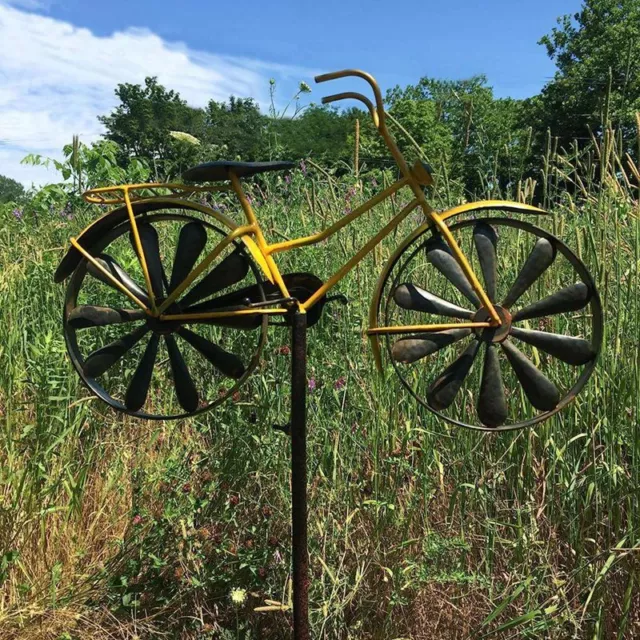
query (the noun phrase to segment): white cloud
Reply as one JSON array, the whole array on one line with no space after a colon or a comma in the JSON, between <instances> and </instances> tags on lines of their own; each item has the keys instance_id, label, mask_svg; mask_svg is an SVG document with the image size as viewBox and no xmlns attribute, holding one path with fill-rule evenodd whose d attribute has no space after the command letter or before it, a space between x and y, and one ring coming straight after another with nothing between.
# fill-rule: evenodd
<instances>
[{"instance_id":1,"label":"white cloud","mask_svg":"<svg viewBox=\"0 0 640 640\"><path fill-rule=\"evenodd\" d=\"M189 49L185 44L167 42L147 29L133 28L104 37L62 21L9 6L6 0L0 0L0 145L0 173L28 183L52 180L40 169L21 166L15 161L30 152L59 157L61 148L77 133L84 142L94 141L103 132L96 116L108 113L116 103L114 92L116 85L123 82L141 83L146 76L157 76L162 84L177 91L193 106L204 106L210 99L225 100L231 95L255 97L262 105L268 101L268 78L274 76L281 82L308 80L312 70L247 59L213 54ZM43 0L11 0L11 4L31 8L45 8Z\"/></svg>"}]
</instances>

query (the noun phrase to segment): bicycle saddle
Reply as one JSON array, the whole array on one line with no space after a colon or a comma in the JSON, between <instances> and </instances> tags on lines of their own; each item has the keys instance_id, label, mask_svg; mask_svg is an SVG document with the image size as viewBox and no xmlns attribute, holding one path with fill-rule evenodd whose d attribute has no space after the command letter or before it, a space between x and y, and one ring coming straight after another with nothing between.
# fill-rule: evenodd
<instances>
[{"instance_id":1,"label":"bicycle saddle","mask_svg":"<svg viewBox=\"0 0 640 640\"><path fill-rule=\"evenodd\" d=\"M249 177L256 174L271 171L291 169L295 166L294 162L283 161L261 162L214 161L201 164L186 171L182 176L184 180L198 182L230 180L229 172L233 171L237 177Z\"/></svg>"}]
</instances>

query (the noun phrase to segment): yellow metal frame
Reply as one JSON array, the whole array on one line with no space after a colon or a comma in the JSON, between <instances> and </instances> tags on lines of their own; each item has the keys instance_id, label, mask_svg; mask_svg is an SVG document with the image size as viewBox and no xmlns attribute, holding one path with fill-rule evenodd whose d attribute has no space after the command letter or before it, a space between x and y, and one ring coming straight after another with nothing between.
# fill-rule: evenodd
<instances>
[{"instance_id":1,"label":"yellow metal frame","mask_svg":"<svg viewBox=\"0 0 640 640\"><path fill-rule=\"evenodd\" d=\"M202 187L194 187L177 184L141 184L93 189L85 194L86 201L101 204L124 204L127 210L135 247L144 276L150 302L150 308L124 287L80 245L79 239L71 239L72 245L137 305L144 309L149 315L160 319L187 322L254 314L279 315L288 311L280 307L195 313L165 314L166 310L211 264L226 248L239 240L243 242L268 279L277 286L283 298L288 299L290 295L273 255L318 243L330 237L403 188L410 187L414 198L305 301L299 304L300 311L306 311L315 304L382 241L416 208L421 208L428 221L401 243L389 264L413 239L432 226L439 230L489 315L489 321L389 327L376 327L377 304L388 266L380 277L371 307L369 335L373 346L376 363L380 365L379 335L439 331L452 328L482 328L501 325L500 318L469 263L446 224L446 219L477 209L490 208L526 213L545 213L535 207L500 201L486 201L461 206L442 213L435 212L426 201L423 188L432 179L420 164L410 168L387 128L381 92L373 77L359 70L346 70L315 77L318 82L353 76L361 78L368 82L374 94L374 103L361 94L351 92L332 95L323 99L323 104L347 98L359 100L366 105L378 130L399 167L402 177L397 181L332 225L313 235L270 244L266 241L258 220L238 178L233 171L229 171L230 184ZM214 217L230 230L225 238L203 258L180 285L160 305L156 304L145 256L139 236L134 203L144 201L175 203L176 199L196 192L233 191L241 204L247 224L239 225L219 212L190 201L189 207Z\"/></svg>"}]
</instances>

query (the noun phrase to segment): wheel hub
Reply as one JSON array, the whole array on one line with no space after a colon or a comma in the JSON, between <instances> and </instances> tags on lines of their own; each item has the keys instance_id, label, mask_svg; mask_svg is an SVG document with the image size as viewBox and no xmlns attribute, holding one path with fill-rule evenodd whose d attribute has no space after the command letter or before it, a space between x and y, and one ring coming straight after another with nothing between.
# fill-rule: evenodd
<instances>
[{"instance_id":1,"label":"wheel hub","mask_svg":"<svg viewBox=\"0 0 640 640\"><path fill-rule=\"evenodd\" d=\"M174 320L165 320L153 317L149 317L146 322L148 327L156 334L161 335L168 335L174 333L181 326L181 322Z\"/></svg>"},{"instance_id":2,"label":"wheel hub","mask_svg":"<svg viewBox=\"0 0 640 640\"><path fill-rule=\"evenodd\" d=\"M483 342L492 343L499 343L504 341L508 336L511 329L512 317L510 312L506 309L498 305L494 305L495 310L499 316L501 321L501 325L497 327L490 327L476 328L475 333ZM472 322L485 322L490 321L490 315L487 308L483 307L475 313Z\"/></svg>"}]
</instances>

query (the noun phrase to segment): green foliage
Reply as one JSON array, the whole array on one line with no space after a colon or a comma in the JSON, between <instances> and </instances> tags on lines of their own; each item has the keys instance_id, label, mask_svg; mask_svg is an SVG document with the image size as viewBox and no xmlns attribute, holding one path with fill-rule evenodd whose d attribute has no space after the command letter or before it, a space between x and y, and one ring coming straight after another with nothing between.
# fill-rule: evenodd
<instances>
[{"instance_id":1,"label":"green foliage","mask_svg":"<svg viewBox=\"0 0 640 640\"><path fill-rule=\"evenodd\" d=\"M242 99L231 96L228 102L222 102L210 101L205 111L206 132L203 137L207 143L214 146L219 156L231 160L241 160L251 161L264 159L264 152L266 144L265 134L266 120L261 114L258 106L253 99L249 98ZM207 159L213 160L218 158L214 156Z\"/></svg>"},{"instance_id":2,"label":"green foliage","mask_svg":"<svg viewBox=\"0 0 640 640\"><path fill-rule=\"evenodd\" d=\"M349 159L352 153L352 147L349 143L349 135L353 128L356 115L362 115L359 111L353 110L343 112L327 107L312 105L295 119L281 118L270 122L270 133L277 138L279 145L279 155L284 158L297 160L309 157L327 164L332 164Z\"/></svg>"},{"instance_id":3,"label":"green foliage","mask_svg":"<svg viewBox=\"0 0 640 640\"><path fill-rule=\"evenodd\" d=\"M346 628L353 638L499 637L508 631L513 638L588 639L635 633L637 616L638 481L639 359L623 356L636 352L640 315L636 288L640 250L636 188L618 188L614 159L602 184L586 182L584 200L576 200L555 180L560 171L585 172L573 156L559 155L548 164L548 198L556 215L540 218L538 224L566 239L590 268L598 284L606 314L606 343L596 373L576 402L533 431L490 437L449 427L409 400L390 369L377 377L363 333L367 325L368 301L381 269L402 236L416 226L413 218L339 285L351 304L330 306L309 335L309 452L312 637L342 640ZM290 453L283 435L269 426L287 420L290 357L287 331L272 326L260 366L235 398L206 415L165 424L121 417L87 394L67 358L60 322L65 287L53 285L50 277L69 241L100 212L74 209L74 220L51 215L16 220L8 210L0 223L0 309L1 401L0 478L5 517L0 520L0 575L5 595L0 637L29 638L40 634L45 620L58 636L85 637L88 618L94 638L139 638L289 637L290 611L254 612L268 600L289 604ZM275 174L248 188L270 238L305 236L336 220L381 186L350 172L337 179L308 165L287 181ZM330 275L390 218L394 203L388 201L326 244L284 256L283 268ZM432 201L439 209L449 204L441 189ZM514 276L520 261L504 266Z\"/></svg>"},{"instance_id":4,"label":"green foliage","mask_svg":"<svg viewBox=\"0 0 640 640\"><path fill-rule=\"evenodd\" d=\"M62 182L45 186L33 193L25 205L25 211L37 217L54 213L68 217L73 209L81 205L81 195L85 190L97 187L127 183L140 183L148 180L150 171L144 160L133 158L123 163L121 159L121 149L117 144L109 140L102 140L89 146L85 145L74 138L73 143L63 148L64 161L60 161L32 154L25 157L22 162L35 166L53 167L61 174Z\"/></svg>"},{"instance_id":5,"label":"green foliage","mask_svg":"<svg viewBox=\"0 0 640 640\"><path fill-rule=\"evenodd\" d=\"M566 146L577 138L583 145L589 138L589 130L597 132L602 122L612 124L622 131L626 141L632 142L635 113L640 111L640 2L636 0L586 0L580 11L572 16L566 15L558 19L558 26L540 40L558 67L555 77L544 89L539 99L535 101L539 128L542 132L549 127L553 136L559 137L561 144Z\"/></svg>"},{"instance_id":6,"label":"green foliage","mask_svg":"<svg viewBox=\"0 0 640 640\"><path fill-rule=\"evenodd\" d=\"M0 175L0 204L13 203L18 203L23 199L24 193L24 187L18 182L8 177Z\"/></svg>"},{"instance_id":7,"label":"green foliage","mask_svg":"<svg viewBox=\"0 0 640 640\"><path fill-rule=\"evenodd\" d=\"M147 162L152 166L156 179L170 179L195 162L199 157L199 151L197 147L177 141L170 135L171 131L181 131L200 138L204 131L204 114L202 110L189 107L177 92L165 89L155 78L145 78L144 86L127 83L118 85L115 94L121 102L110 115L99 117L100 122L106 127L106 138L117 143L123 152L123 159L131 157Z\"/></svg>"}]
</instances>

